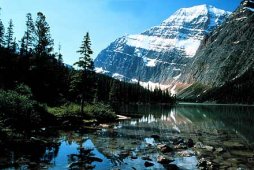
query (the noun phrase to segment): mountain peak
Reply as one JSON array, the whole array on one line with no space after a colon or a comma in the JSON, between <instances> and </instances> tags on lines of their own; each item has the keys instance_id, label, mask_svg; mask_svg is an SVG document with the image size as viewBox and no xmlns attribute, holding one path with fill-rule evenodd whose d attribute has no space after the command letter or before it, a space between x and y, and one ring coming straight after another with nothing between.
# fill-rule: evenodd
<instances>
[{"instance_id":1,"label":"mountain peak","mask_svg":"<svg viewBox=\"0 0 254 170\"><path fill-rule=\"evenodd\" d=\"M177 11L160 25L152 27L140 34L130 35L117 39L99 54L95 61L95 66L100 67L116 75L115 73L120 74L130 79L139 79L145 82L151 81L154 82L163 82L176 81L181 74L181 71L196 53L201 41L207 33L210 33L228 17L228 12L221 10L209 5L201 5L188 8L182 8Z\"/></svg>"},{"instance_id":2,"label":"mountain peak","mask_svg":"<svg viewBox=\"0 0 254 170\"><path fill-rule=\"evenodd\" d=\"M217 21L210 21L212 22L216 22L217 25L220 24L218 16L219 17L223 18L231 14L231 12L220 9L217 8L211 5L205 4L201 4L203 5L199 5L187 8L182 8L178 10L172 15L167 19L163 21L161 25L166 26L170 26L172 22L174 22L172 23L178 22L180 25L188 22L188 23L197 21L198 23L196 24L199 24L199 22L202 22L204 17L208 17L213 18ZM203 19L202 17L203 15ZM200 19L202 20L199 20Z\"/></svg>"}]
</instances>

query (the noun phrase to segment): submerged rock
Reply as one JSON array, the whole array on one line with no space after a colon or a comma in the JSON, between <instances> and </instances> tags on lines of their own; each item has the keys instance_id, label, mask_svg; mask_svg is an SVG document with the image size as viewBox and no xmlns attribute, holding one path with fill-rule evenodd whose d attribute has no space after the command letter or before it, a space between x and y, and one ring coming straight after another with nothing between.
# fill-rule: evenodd
<instances>
[{"instance_id":1,"label":"submerged rock","mask_svg":"<svg viewBox=\"0 0 254 170\"><path fill-rule=\"evenodd\" d=\"M131 152L129 151L121 151L119 155L121 157L125 158L129 156L130 156Z\"/></svg>"},{"instance_id":2,"label":"submerged rock","mask_svg":"<svg viewBox=\"0 0 254 170\"><path fill-rule=\"evenodd\" d=\"M138 157L134 155L130 157L132 158L130 159L137 159Z\"/></svg>"},{"instance_id":3,"label":"submerged rock","mask_svg":"<svg viewBox=\"0 0 254 170\"><path fill-rule=\"evenodd\" d=\"M205 145L202 144L204 143L198 142L194 145L194 148L199 149L205 149L210 152L213 152L215 150L213 146Z\"/></svg>"},{"instance_id":4,"label":"submerged rock","mask_svg":"<svg viewBox=\"0 0 254 170\"><path fill-rule=\"evenodd\" d=\"M173 147L176 149L187 149L187 146L185 144L181 143Z\"/></svg>"},{"instance_id":5,"label":"submerged rock","mask_svg":"<svg viewBox=\"0 0 254 170\"><path fill-rule=\"evenodd\" d=\"M143 160L152 161L152 159L148 156L144 156L140 158Z\"/></svg>"},{"instance_id":6,"label":"submerged rock","mask_svg":"<svg viewBox=\"0 0 254 170\"><path fill-rule=\"evenodd\" d=\"M151 135L151 138L158 139L156 140L160 139L160 136L155 134L156 135Z\"/></svg>"},{"instance_id":7,"label":"submerged rock","mask_svg":"<svg viewBox=\"0 0 254 170\"><path fill-rule=\"evenodd\" d=\"M20 158L17 160L16 161L17 164L27 164L31 161L29 159L21 157L22 158ZM2 158L1 157L1 159L2 159Z\"/></svg>"},{"instance_id":8,"label":"submerged rock","mask_svg":"<svg viewBox=\"0 0 254 170\"><path fill-rule=\"evenodd\" d=\"M30 141L36 143L47 144L48 142L42 139L34 137L32 137L31 136Z\"/></svg>"},{"instance_id":9,"label":"submerged rock","mask_svg":"<svg viewBox=\"0 0 254 170\"><path fill-rule=\"evenodd\" d=\"M34 168L38 166L39 165L35 162L30 162L29 165L30 168Z\"/></svg>"},{"instance_id":10,"label":"submerged rock","mask_svg":"<svg viewBox=\"0 0 254 170\"><path fill-rule=\"evenodd\" d=\"M164 167L168 170L179 170L179 167L177 165L173 164L167 164L169 165L164 165Z\"/></svg>"},{"instance_id":11,"label":"submerged rock","mask_svg":"<svg viewBox=\"0 0 254 170\"><path fill-rule=\"evenodd\" d=\"M145 167L150 167L154 165L154 163L146 161L144 164Z\"/></svg>"},{"instance_id":12,"label":"submerged rock","mask_svg":"<svg viewBox=\"0 0 254 170\"><path fill-rule=\"evenodd\" d=\"M214 147L212 146L204 146L205 149L211 152L215 151L214 150Z\"/></svg>"},{"instance_id":13,"label":"submerged rock","mask_svg":"<svg viewBox=\"0 0 254 170\"><path fill-rule=\"evenodd\" d=\"M94 169L95 167L95 165L87 164L83 161L75 161L77 162L73 162L68 165L67 168L72 169L78 169L83 168L87 170Z\"/></svg>"},{"instance_id":14,"label":"submerged rock","mask_svg":"<svg viewBox=\"0 0 254 170\"><path fill-rule=\"evenodd\" d=\"M178 155L182 157L190 157L195 155L195 153L191 150L187 150L179 152L178 151Z\"/></svg>"},{"instance_id":15,"label":"submerged rock","mask_svg":"<svg viewBox=\"0 0 254 170\"><path fill-rule=\"evenodd\" d=\"M201 149L205 148L204 147L203 143L199 142L197 142L194 146L194 148Z\"/></svg>"},{"instance_id":16,"label":"submerged rock","mask_svg":"<svg viewBox=\"0 0 254 170\"><path fill-rule=\"evenodd\" d=\"M157 162L163 164L168 164L174 161L173 159L169 159L161 155L160 154L157 158Z\"/></svg>"},{"instance_id":17,"label":"submerged rock","mask_svg":"<svg viewBox=\"0 0 254 170\"><path fill-rule=\"evenodd\" d=\"M222 143L224 144L223 145L226 147L233 149L245 149L246 148L245 145L236 141L226 141Z\"/></svg>"},{"instance_id":18,"label":"submerged rock","mask_svg":"<svg viewBox=\"0 0 254 170\"><path fill-rule=\"evenodd\" d=\"M187 146L190 148L194 146L194 143L192 139L188 139Z\"/></svg>"},{"instance_id":19,"label":"submerged rock","mask_svg":"<svg viewBox=\"0 0 254 170\"><path fill-rule=\"evenodd\" d=\"M216 153L222 153L226 151L221 147L217 148L215 150Z\"/></svg>"},{"instance_id":20,"label":"submerged rock","mask_svg":"<svg viewBox=\"0 0 254 170\"><path fill-rule=\"evenodd\" d=\"M184 143L184 139L180 137L179 137L175 139L173 139L173 143L174 145L178 145L182 143Z\"/></svg>"},{"instance_id":21,"label":"submerged rock","mask_svg":"<svg viewBox=\"0 0 254 170\"><path fill-rule=\"evenodd\" d=\"M198 162L197 166L201 169L205 169L207 166L207 161L203 158L201 158Z\"/></svg>"},{"instance_id":22,"label":"submerged rock","mask_svg":"<svg viewBox=\"0 0 254 170\"><path fill-rule=\"evenodd\" d=\"M233 150L229 152L232 154L230 155L233 155L244 158L248 158L249 162L254 162L254 155L253 151L249 150Z\"/></svg>"},{"instance_id":23,"label":"submerged rock","mask_svg":"<svg viewBox=\"0 0 254 170\"><path fill-rule=\"evenodd\" d=\"M162 153L172 152L173 150L171 147L165 144L158 144L157 147Z\"/></svg>"},{"instance_id":24,"label":"submerged rock","mask_svg":"<svg viewBox=\"0 0 254 170\"><path fill-rule=\"evenodd\" d=\"M197 167L198 165L199 169L214 169L215 167L212 163L211 161L204 159L206 158L201 158L198 162Z\"/></svg>"}]
</instances>

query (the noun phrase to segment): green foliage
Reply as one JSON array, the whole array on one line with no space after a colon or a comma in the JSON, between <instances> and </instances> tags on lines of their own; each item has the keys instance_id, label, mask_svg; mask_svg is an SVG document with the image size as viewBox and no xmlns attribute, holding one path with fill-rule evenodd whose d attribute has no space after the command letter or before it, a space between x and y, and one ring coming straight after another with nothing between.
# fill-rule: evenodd
<instances>
[{"instance_id":1,"label":"green foliage","mask_svg":"<svg viewBox=\"0 0 254 170\"><path fill-rule=\"evenodd\" d=\"M14 24L13 26L12 18L9 22L9 24L7 28L7 32L5 36L5 43L7 47L7 49L10 49L11 47L11 45L13 41L13 36L14 32L13 30Z\"/></svg>"},{"instance_id":2,"label":"green foliage","mask_svg":"<svg viewBox=\"0 0 254 170\"><path fill-rule=\"evenodd\" d=\"M16 88L15 87L15 91L21 95L25 96L29 98L32 98L33 96L32 91L30 87L22 83L23 84L18 84Z\"/></svg>"},{"instance_id":3,"label":"green foliage","mask_svg":"<svg viewBox=\"0 0 254 170\"><path fill-rule=\"evenodd\" d=\"M26 92L26 94L21 94L16 91L7 90L9 91L0 90L0 119L5 126L10 126L10 127L22 130L23 129L28 129L34 127L38 127L44 124L46 122L44 122L48 116L44 107L35 101L31 99L30 98L31 94L27 93L29 91L26 86L22 85L25 89L21 89L21 85L17 88L21 91Z\"/></svg>"},{"instance_id":4,"label":"green foliage","mask_svg":"<svg viewBox=\"0 0 254 170\"><path fill-rule=\"evenodd\" d=\"M35 23L34 24L31 15L32 14L27 14L26 28L24 36L21 41L21 47L19 53L6 48L0 48L0 89L10 90L15 88L17 83L23 83L31 87L33 95L33 99L39 102L45 103L50 106L58 106L62 105L68 101L70 102L81 103L81 109L87 101L89 103L95 102L112 103L126 102L124 103L134 103L143 102L141 103L157 102L172 103L173 101L169 94L158 89L153 92L143 88L137 84L132 84L119 81L107 76L96 74L93 70L93 62L91 56L92 54L90 37L88 33L84 36L79 52L81 55L80 59L77 63L80 69L76 70L69 66L67 66L63 63L59 47L59 53L53 53L52 50L53 41L50 35L50 29L45 16L39 12ZM22 94L28 93L31 94L29 91L22 92L17 89ZM35 44L34 49L30 44Z\"/></svg>"},{"instance_id":5,"label":"green foliage","mask_svg":"<svg viewBox=\"0 0 254 170\"><path fill-rule=\"evenodd\" d=\"M81 70L85 71L90 70L88 71L93 71L94 69L93 61L91 57L91 56L93 53L92 49L91 48L91 42L90 37L88 32L87 32L83 39L82 44L80 48L80 50L76 51L81 54L81 57L78 59L80 60L73 65L77 65Z\"/></svg>"},{"instance_id":6,"label":"green foliage","mask_svg":"<svg viewBox=\"0 0 254 170\"><path fill-rule=\"evenodd\" d=\"M26 55L32 51L34 45L35 37L35 28L31 13L28 13L26 16L27 20L26 21L26 30L22 39L21 42L23 41L24 44L23 45L24 54Z\"/></svg>"},{"instance_id":7,"label":"green foliage","mask_svg":"<svg viewBox=\"0 0 254 170\"><path fill-rule=\"evenodd\" d=\"M91 42L90 37L88 31L85 36L79 51L76 51L82 55L79 59L79 61L73 64L78 66L80 70L78 72L74 72L74 73L71 78L70 89L71 92L75 91L80 99L81 106L80 104L81 115L82 114L84 114L84 105L85 101L91 101L91 97L92 99L94 97L93 93L94 93L93 87L94 83L93 79L94 75L94 68L93 61L91 57L93 53L91 49Z\"/></svg>"},{"instance_id":8,"label":"green foliage","mask_svg":"<svg viewBox=\"0 0 254 170\"><path fill-rule=\"evenodd\" d=\"M54 43L52 38L51 40L50 29L50 28L47 22L46 23L46 18L44 14L40 12L38 12L37 15L37 19L35 25L35 53L40 56L47 55L51 54L51 52L53 51L53 47Z\"/></svg>"},{"instance_id":9,"label":"green foliage","mask_svg":"<svg viewBox=\"0 0 254 170\"><path fill-rule=\"evenodd\" d=\"M69 90L70 92L77 95L79 93L79 89L81 89L83 79L82 81L82 72L78 71L74 71L74 69L71 73L71 80Z\"/></svg>"},{"instance_id":10,"label":"green foliage","mask_svg":"<svg viewBox=\"0 0 254 170\"><path fill-rule=\"evenodd\" d=\"M61 106L57 107L49 107L47 108L48 112L54 115L54 116L61 117L81 117L80 110L80 106L77 104L72 103L70 104L65 104Z\"/></svg>"},{"instance_id":11,"label":"green foliage","mask_svg":"<svg viewBox=\"0 0 254 170\"><path fill-rule=\"evenodd\" d=\"M115 113L110 106L111 105L106 105L102 103L98 103L94 104L89 104L85 106L84 111L87 114L89 114L94 118L100 121L109 121L116 120L117 117Z\"/></svg>"},{"instance_id":12,"label":"green foliage","mask_svg":"<svg viewBox=\"0 0 254 170\"><path fill-rule=\"evenodd\" d=\"M48 107L48 112L58 117L78 117L82 119L96 119L100 121L111 121L116 119L117 117L116 115L110 106L102 103L90 104L86 104L84 107L84 114L81 114L80 107L80 105L73 103L69 103L71 104L66 104L59 107Z\"/></svg>"},{"instance_id":13,"label":"green foliage","mask_svg":"<svg viewBox=\"0 0 254 170\"><path fill-rule=\"evenodd\" d=\"M159 89L155 89L152 91L145 88L144 88L138 84L135 84L124 82L119 81L107 76L99 74L96 75L97 89L97 93L98 101L109 102L117 105L119 103L164 103L173 104L175 101L174 97L167 91L163 91Z\"/></svg>"},{"instance_id":14,"label":"green foliage","mask_svg":"<svg viewBox=\"0 0 254 170\"><path fill-rule=\"evenodd\" d=\"M1 20L0 21L0 48L3 47L4 47L4 37L5 29L3 24Z\"/></svg>"}]
</instances>

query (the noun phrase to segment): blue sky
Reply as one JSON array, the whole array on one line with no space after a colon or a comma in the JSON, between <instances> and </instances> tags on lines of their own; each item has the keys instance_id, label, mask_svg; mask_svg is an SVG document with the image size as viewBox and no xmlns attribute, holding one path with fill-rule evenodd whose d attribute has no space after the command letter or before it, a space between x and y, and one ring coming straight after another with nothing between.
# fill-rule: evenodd
<instances>
[{"instance_id":1,"label":"blue sky","mask_svg":"<svg viewBox=\"0 0 254 170\"><path fill-rule=\"evenodd\" d=\"M158 0L0 0L0 7L2 8L0 17L4 23L6 28L9 20L13 18L15 35L19 41L21 38L25 29L25 17L28 12L32 13L34 20L36 19L36 15L39 11L44 13L51 28L51 34L56 46L55 51L57 51L58 44L61 43L64 62L71 64L78 60L79 55L76 52L79 47L83 37L87 31L91 34L92 46L94 53L93 57L95 58L98 53L109 45L113 41L117 38L129 34L133 34L140 33L151 27L159 24L173 13L180 8L203 4L208 4L213 5L218 8L224 9L233 12L242 0Z\"/></svg>"}]
</instances>

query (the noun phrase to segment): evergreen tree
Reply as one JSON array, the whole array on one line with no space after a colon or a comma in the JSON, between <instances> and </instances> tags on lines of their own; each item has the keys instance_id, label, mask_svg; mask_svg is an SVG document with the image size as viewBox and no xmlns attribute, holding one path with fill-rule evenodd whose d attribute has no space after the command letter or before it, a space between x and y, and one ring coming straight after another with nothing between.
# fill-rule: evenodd
<instances>
[{"instance_id":1,"label":"evergreen tree","mask_svg":"<svg viewBox=\"0 0 254 170\"><path fill-rule=\"evenodd\" d=\"M26 55L31 52L34 45L35 35L35 28L31 13L28 13L26 16L27 19L26 24L26 29L25 33L23 37L24 45L24 52Z\"/></svg>"},{"instance_id":2,"label":"evergreen tree","mask_svg":"<svg viewBox=\"0 0 254 170\"><path fill-rule=\"evenodd\" d=\"M7 49L11 49L10 48L13 42L13 37L14 31L13 30L14 24L13 26L12 18L9 22L8 29L7 27L7 32L5 36L5 42Z\"/></svg>"},{"instance_id":3,"label":"evergreen tree","mask_svg":"<svg viewBox=\"0 0 254 170\"><path fill-rule=\"evenodd\" d=\"M4 47L4 33L5 31L4 26L1 20L0 21L0 47Z\"/></svg>"},{"instance_id":4,"label":"evergreen tree","mask_svg":"<svg viewBox=\"0 0 254 170\"><path fill-rule=\"evenodd\" d=\"M37 19L35 25L35 53L40 56L45 55L50 55L53 50L53 39L51 39L50 30L50 28L47 22L46 21L46 17L42 14L44 13L38 12L37 15Z\"/></svg>"},{"instance_id":5,"label":"evergreen tree","mask_svg":"<svg viewBox=\"0 0 254 170\"><path fill-rule=\"evenodd\" d=\"M59 63L63 63L63 60L61 52L61 44L59 42L58 50L57 59Z\"/></svg>"},{"instance_id":6,"label":"evergreen tree","mask_svg":"<svg viewBox=\"0 0 254 170\"><path fill-rule=\"evenodd\" d=\"M93 79L92 81L94 67L92 58L91 57L92 53L93 55L93 51L91 49L91 42L90 38L89 33L85 33L87 34L85 35L80 48L77 52L81 54L81 55L78 62L74 63L74 65L77 65L80 70L80 71L73 75L75 76L72 77L71 88L72 89L77 89L81 100L81 114L83 114L83 111L85 99L89 101L89 97L93 96Z\"/></svg>"},{"instance_id":7,"label":"evergreen tree","mask_svg":"<svg viewBox=\"0 0 254 170\"><path fill-rule=\"evenodd\" d=\"M118 83L114 81L112 81L110 90L109 95L109 101L112 103L117 102L119 98L118 99L119 94L117 94L121 91L120 90Z\"/></svg>"},{"instance_id":8,"label":"evergreen tree","mask_svg":"<svg viewBox=\"0 0 254 170\"><path fill-rule=\"evenodd\" d=\"M11 44L10 49L13 53L17 53L18 49L18 45L16 41L16 37L15 37Z\"/></svg>"},{"instance_id":9,"label":"evergreen tree","mask_svg":"<svg viewBox=\"0 0 254 170\"><path fill-rule=\"evenodd\" d=\"M0 48L3 47L4 47L4 37L5 29L1 19L0 20ZM1 7L0 10L1 12Z\"/></svg>"},{"instance_id":10,"label":"evergreen tree","mask_svg":"<svg viewBox=\"0 0 254 170\"><path fill-rule=\"evenodd\" d=\"M20 43L20 55L23 56L26 54L25 49L25 39L26 38L22 37Z\"/></svg>"},{"instance_id":11,"label":"evergreen tree","mask_svg":"<svg viewBox=\"0 0 254 170\"><path fill-rule=\"evenodd\" d=\"M80 48L80 50L76 51L81 54L81 55L78 62L77 62L73 65L76 65L82 70L85 72L88 71L92 71L94 70L94 66L93 61L91 57L91 56L93 53L93 51L91 49L91 42L90 37L88 32L87 32L83 39L82 44Z\"/></svg>"}]
</instances>

